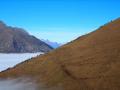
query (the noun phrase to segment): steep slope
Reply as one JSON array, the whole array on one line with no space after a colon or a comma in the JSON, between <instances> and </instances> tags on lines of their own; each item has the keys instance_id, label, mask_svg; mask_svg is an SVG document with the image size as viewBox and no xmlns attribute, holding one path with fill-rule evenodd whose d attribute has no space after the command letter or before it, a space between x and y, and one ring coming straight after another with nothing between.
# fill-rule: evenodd
<instances>
[{"instance_id":1,"label":"steep slope","mask_svg":"<svg viewBox=\"0 0 120 90\"><path fill-rule=\"evenodd\" d=\"M24 30L20 28L15 28L8 26L7 26L2 22L0 20L0 53L18 53L33 52L47 52L53 49L52 47L42 41L41 41L35 37L30 35Z\"/></svg>"},{"instance_id":2,"label":"steep slope","mask_svg":"<svg viewBox=\"0 0 120 90\"><path fill-rule=\"evenodd\" d=\"M86 35L82 36L75 40L51 52L42 56L40 56L29 61L26 61L22 63L17 65L13 68L9 70L4 71L0 73L0 77L3 78L9 77L13 78L22 77L32 77L37 80L37 83L43 82L45 84L50 87L60 87L64 88L61 90L120 90L120 39L120 19L118 19L105 25L100 27L99 29L93 32Z\"/></svg>"}]
</instances>

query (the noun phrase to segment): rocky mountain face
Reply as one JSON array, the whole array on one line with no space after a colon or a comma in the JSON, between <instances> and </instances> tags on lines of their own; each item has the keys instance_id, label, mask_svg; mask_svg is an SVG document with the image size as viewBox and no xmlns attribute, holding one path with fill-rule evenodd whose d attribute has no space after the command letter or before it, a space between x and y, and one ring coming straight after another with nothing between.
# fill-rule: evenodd
<instances>
[{"instance_id":1,"label":"rocky mountain face","mask_svg":"<svg viewBox=\"0 0 120 90\"><path fill-rule=\"evenodd\" d=\"M12 78L18 78L23 76L30 77L34 78L40 87L39 83L43 83L48 87L62 87L62 89L60 90L120 90L120 18L116 20L111 22L103 26L102 26L97 30L86 35L84 35L69 43L47 54L40 56L37 57L31 60L23 62L12 68L7 70L0 73L0 77L3 78L11 77ZM56 89L54 90L58 90L60 89Z\"/></svg>"},{"instance_id":2,"label":"rocky mountain face","mask_svg":"<svg viewBox=\"0 0 120 90\"><path fill-rule=\"evenodd\" d=\"M15 27L11 27L6 25L1 21L0 22L0 53L24 53L31 52L29 53L38 52L48 52L52 50L53 48L49 45L40 40L33 36L28 34L26 31L20 28Z\"/></svg>"}]
</instances>

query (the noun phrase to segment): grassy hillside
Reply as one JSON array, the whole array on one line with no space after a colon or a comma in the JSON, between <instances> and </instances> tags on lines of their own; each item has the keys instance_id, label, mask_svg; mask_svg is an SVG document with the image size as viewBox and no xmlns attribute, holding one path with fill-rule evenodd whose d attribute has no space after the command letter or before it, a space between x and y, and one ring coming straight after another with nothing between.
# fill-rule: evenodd
<instances>
[{"instance_id":1,"label":"grassy hillside","mask_svg":"<svg viewBox=\"0 0 120 90\"><path fill-rule=\"evenodd\" d=\"M103 26L102 26L97 30L86 35L82 36L75 40L47 54L40 56L29 61L26 61L15 66L15 67L0 73L0 77L3 78L12 77L10 78L25 77L31 77L35 79L38 84L42 82L43 83L47 85L49 87L61 87L65 90L120 90L120 39L120 18L116 20L111 22Z\"/></svg>"}]
</instances>

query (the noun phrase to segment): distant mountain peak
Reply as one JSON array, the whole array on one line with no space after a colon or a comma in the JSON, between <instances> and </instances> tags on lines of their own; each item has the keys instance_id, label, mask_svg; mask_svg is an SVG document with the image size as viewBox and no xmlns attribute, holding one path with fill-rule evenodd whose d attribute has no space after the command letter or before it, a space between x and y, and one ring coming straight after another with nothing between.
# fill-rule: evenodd
<instances>
[{"instance_id":1,"label":"distant mountain peak","mask_svg":"<svg viewBox=\"0 0 120 90\"><path fill-rule=\"evenodd\" d=\"M6 27L6 24L2 21L0 21L0 29L1 29Z\"/></svg>"},{"instance_id":2,"label":"distant mountain peak","mask_svg":"<svg viewBox=\"0 0 120 90\"><path fill-rule=\"evenodd\" d=\"M4 22L0 20L0 24L6 24Z\"/></svg>"},{"instance_id":3,"label":"distant mountain peak","mask_svg":"<svg viewBox=\"0 0 120 90\"><path fill-rule=\"evenodd\" d=\"M51 41L47 39L46 40L42 39L41 40L43 41L54 48L57 48L63 45L63 44L56 42Z\"/></svg>"}]
</instances>

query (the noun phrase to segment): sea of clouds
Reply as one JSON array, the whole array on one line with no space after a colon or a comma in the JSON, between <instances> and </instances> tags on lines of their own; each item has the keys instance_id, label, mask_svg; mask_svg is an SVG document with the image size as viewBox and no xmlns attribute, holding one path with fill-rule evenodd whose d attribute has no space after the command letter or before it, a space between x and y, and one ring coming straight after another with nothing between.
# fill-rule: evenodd
<instances>
[{"instance_id":1,"label":"sea of clouds","mask_svg":"<svg viewBox=\"0 0 120 90\"><path fill-rule=\"evenodd\" d=\"M37 57L35 56L39 55L44 53L18 53L20 54L16 53L12 54L14 53L8 54L6 54L0 53L0 71L4 70L10 67L12 67L17 64L28 59L32 58L33 57Z\"/></svg>"}]
</instances>

